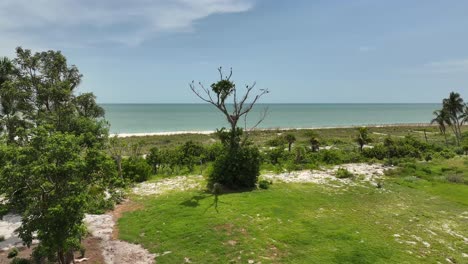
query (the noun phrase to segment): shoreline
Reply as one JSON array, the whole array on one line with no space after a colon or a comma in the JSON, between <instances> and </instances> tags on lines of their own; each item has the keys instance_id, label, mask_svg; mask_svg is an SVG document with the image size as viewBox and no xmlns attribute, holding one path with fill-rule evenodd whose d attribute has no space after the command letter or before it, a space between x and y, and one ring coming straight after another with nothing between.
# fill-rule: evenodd
<instances>
[{"instance_id":1,"label":"shoreline","mask_svg":"<svg viewBox=\"0 0 468 264\"><path fill-rule=\"evenodd\" d=\"M276 130L281 131L304 130L334 129L347 129L361 127L379 128L382 127L432 127L436 126L435 124L425 123L396 123L392 124L376 124L358 125L336 126L319 127L299 128L283 128L279 127L273 128L257 128L252 131L274 131ZM213 130L194 130L190 131L177 131L155 132L127 133L111 133L110 136L120 138L137 137L160 136L183 135L187 134L210 135L216 132Z\"/></svg>"}]
</instances>

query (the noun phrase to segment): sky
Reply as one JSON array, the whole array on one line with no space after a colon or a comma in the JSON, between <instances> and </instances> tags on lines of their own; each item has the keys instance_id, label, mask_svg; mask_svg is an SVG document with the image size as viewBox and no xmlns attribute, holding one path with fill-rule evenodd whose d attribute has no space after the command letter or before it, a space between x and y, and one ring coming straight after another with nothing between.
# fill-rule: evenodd
<instances>
[{"instance_id":1,"label":"sky","mask_svg":"<svg viewBox=\"0 0 468 264\"><path fill-rule=\"evenodd\" d=\"M468 0L438 0L413 1L397 0L170 0L0 0L0 56L14 57L14 49L18 46L36 51L61 50L71 64L77 65L84 77L79 92L93 92L101 103L198 103L202 102L188 89L192 80L199 81L208 86L219 79L217 69L220 65L226 70L233 68L233 79L239 88L255 82L259 89L269 89L270 93L261 100L265 103L428 103L439 102L453 90L468 98Z\"/></svg>"}]
</instances>

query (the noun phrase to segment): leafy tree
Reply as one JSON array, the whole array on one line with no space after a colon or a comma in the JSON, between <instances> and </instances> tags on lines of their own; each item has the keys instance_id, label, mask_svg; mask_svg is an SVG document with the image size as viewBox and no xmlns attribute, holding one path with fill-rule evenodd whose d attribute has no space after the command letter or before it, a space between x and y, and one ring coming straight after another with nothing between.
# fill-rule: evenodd
<instances>
[{"instance_id":1,"label":"leafy tree","mask_svg":"<svg viewBox=\"0 0 468 264\"><path fill-rule=\"evenodd\" d=\"M296 141L296 137L292 134L287 134L286 133L285 138L288 143L288 151L291 152L291 148L292 144Z\"/></svg>"},{"instance_id":2,"label":"leafy tree","mask_svg":"<svg viewBox=\"0 0 468 264\"><path fill-rule=\"evenodd\" d=\"M357 129L358 133L358 135L356 139L356 141L358 144L360 148L361 153L362 152L364 145L371 143L372 141L369 135L369 131L367 127L361 127Z\"/></svg>"},{"instance_id":3,"label":"leafy tree","mask_svg":"<svg viewBox=\"0 0 468 264\"><path fill-rule=\"evenodd\" d=\"M231 188L242 188L246 187L250 188L254 188L259 174L260 160L258 149L248 146L248 133L244 133L243 129L238 126L239 121L244 117L245 129L247 124L246 117L261 97L269 92L267 89L260 89L258 95L257 93L249 103L249 98L256 84L245 86L245 92L243 96L238 96L239 91L233 81L231 81L232 73L232 68L228 76L224 76L221 67L218 70L220 77L219 81L212 84L209 89L205 88L200 82L199 84L204 94L196 89L194 81L190 85L190 89L202 100L215 106L225 117L230 125L230 130L220 129L217 133L223 145L223 153L215 160L212 171L209 177L209 187L216 183L219 183ZM266 115L266 110L263 115L253 128L259 125Z\"/></svg>"},{"instance_id":4,"label":"leafy tree","mask_svg":"<svg viewBox=\"0 0 468 264\"><path fill-rule=\"evenodd\" d=\"M99 186L101 191L112 188L115 183L115 165L104 151L108 136L108 125L103 119L104 111L96 103L93 94L75 95L82 76L75 66L68 66L66 58L59 52L51 51L36 53L17 47L17 58L12 61L14 69L5 70L5 60L2 60L0 96L2 106L0 120L4 129L3 134L8 140L0 148L0 194L5 198L2 212L14 211L22 215L22 224L19 229L19 236L27 245L31 245L34 233L41 242L35 250L37 254L44 256L56 256L48 260L69 263L73 260L73 251L79 248L79 243L84 234L84 230L82 221L89 200L94 198L89 195L90 189Z\"/></svg>"},{"instance_id":5,"label":"leafy tree","mask_svg":"<svg viewBox=\"0 0 468 264\"><path fill-rule=\"evenodd\" d=\"M80 138L68 133L57 132L52 134L44 126L32 130L30 142L24 146L5 145L0 151L1 163L0 175L2 183L0 190L8 199L5 211L13 210L22 214L22 224L18 230L20 238L30 247L36 232L41 246L49 253L55 252L59 263L70 263L73 259L73 251L79 249L81 239L85 234L85 229L82 222L88 199L87 193L93 184L103 180L108 175L113 173L114 166L109 166L109 161L102 152L95 149L82 147Z\"/></svg>"},{"instance_id":6,"label":"leafy tree","mask_svg":"<svg viewBox=\"0 0 468 264\"><path fill-rule=\"evenodd\" d=\"M5 131L9 142L14 142L16 139L27 125L25 121L21 119L21 110L27 109L27 100L26 93L14 87L13 82L16 78L17 71L12 61L5 57L0 59L0 132ZM21 138L25 138L23 134Z\"/></svg>"},{"instance_id":7,"label":"leafy tree","mask_svg":"<svg viewBox=\"0 0 468 264\"><path fill-rule=\"evenodd\" d=\"M190 140L191 141L188 141L183 145L181 149L182 153L182 159L183 159L182 163L189 168L190 172L192 172L194 167L196 163L202 163L204 158L204 149L202 145L194 142Z\"/></svg>"},{"instance_id":8,"label":"leafy tree","mask_svg":"<svg viewBox=\"0 0 468 264\"><path fill-rule=\"evenodd\" d=\"M125 179L130 181L131 182L142 182L148 180L151 175L152 170L151 166L147 163L145 159L141 157L131 157L123 160L122 165L122 171L124 178Z\"/></svg>"},{"instance_id":9,"label":"leafy tree","mask_svg":"<svg viewBox=\"0 0 468 264\"><path fill-rule=\"evenodd\" d=\"M160 166L162 158L161 159L161 154L158 148L157 147L153 147L150 149L150 153L146 156L146 160L148 164L152 167L153 171L153 173L157 173L158 169L159 165Z\"/></svg>"}]
</instances>

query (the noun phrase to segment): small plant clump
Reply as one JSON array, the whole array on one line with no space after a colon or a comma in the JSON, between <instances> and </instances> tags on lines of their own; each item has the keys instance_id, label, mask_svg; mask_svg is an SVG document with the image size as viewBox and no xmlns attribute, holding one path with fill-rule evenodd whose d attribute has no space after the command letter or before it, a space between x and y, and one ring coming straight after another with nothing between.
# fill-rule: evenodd
<instances>
[{"instance_id":1,"label":"small plant clump","mask_svg":"<svg viewBox=\"0 0 468 264\"><path fill-rule=\"evenodd\" d=\"M5 236L1 235L0 238L0 242L6 241L5 240Z\"/></svg>"},{"instance_id":2,"label":"small plant clump","mask_svg":"<svg viewBox=\"0 0 468 264\"><path fill-rule=\"evenodd\" d=\"M269 189L270 185L272 185L272 182L270 181L264 180L260 180L258 183L258 187L261 189Z\"/></svg>"},{"instance_id":3,"label":"small plant clump","mask_svg":"<svg viewBox=\"0 0 468 264\"><path fill-rule=\"evenodd\" d=\"M336 172L335 176L340 179L351 178L355 177L353 176L355 175L346 169L344 168L338 168Z\"/></svg>"},{"instance_id":4,"label":"small plant clump","mask_svg":"<svg viewBox=\"0 0 468 264\"><path fill-rule=\"evenodd\" d=\"M19 254L19 252L17 248L14 248L10 250L7 256L9 259L14 258Z\"/></svg>"}]
</instances>

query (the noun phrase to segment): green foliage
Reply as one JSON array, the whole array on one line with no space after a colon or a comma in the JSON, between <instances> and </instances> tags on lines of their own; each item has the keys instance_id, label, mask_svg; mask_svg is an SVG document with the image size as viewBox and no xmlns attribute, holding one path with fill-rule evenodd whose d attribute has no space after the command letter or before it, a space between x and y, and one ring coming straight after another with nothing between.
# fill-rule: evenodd
<instances>
[{"instance_id":1,"label":"green foliage","mask_svg":"<svg viewBox=\"0 0 468 264\"><path fill-rule=\"evenodd\" d=\"M16 247L14 248L13 248L9 251L7 256L9 259L14 258L18 255L19 251Z\"/></svg>"},{"instance_id":2,"label":"green foliage","mask_svg":"<svg viewBox=\"0 0 468 264\"><path fill-rule=\"evenodd\" d=\"M254 188L260 172L260 153L256 147L241 147L243 148L233 149L225 148L222 154L214 161L212 170L209 175L208 180L208 186L212 187L214 183L219 183L229 188Z\"/></svg>"},{"instance_id":3,"label":"green foliage","mask_svg":"<svg viewBox=\"0 0 468 264\"><path fill-rule=\"evenodd\" d=\"M0 238L0 242L6 241L5 240L5 236L1 235Z\"/></svg>"},{"instance_id":4,"label":"green foliage","mask_svg":"<svg viewBox=\"0 0 468 264\"><path fill-rule=\"evenodd\" d=\"M148 164L144 158L140 157L130 157L132 158L124 159L122 162L122 171L124 179L125 179L131 182L142 182L148 180L152 173L152 167Z\"/></svg>"},{"instance_id":5,"label":"green foliage","mask_svg":"<svg viewBox=\"0 0 468 264\"><path fill-rule=\"evenodd\" d=\"M315 137L315 132L314 135L313 133L309 139L309 144L310 142L312 152L317 152L319 149L320 145L320 141L316 135Z\"/></svg>"},{"instance_id":6,"label":"green foliage","mask_svg":"<svg viewBox=\"0 0 468 264\"><path fill-rule=\"evenodd\" d=\"M272 186L272 182L267 180L260 180L258 183L258 187L261 189L269 189L270 187L271 184Z\"/></svg>"},{"instance_id":7,"label":"green foliage","mask_svg":"<svg viewBox=\"0 0 468 264\"><path fill-rule=\"evenodd\" d=\"M289 153L291 151L291 147L292 145L296 140L296 139L295 135L294 135L290 133L289 133L285 135L285 139L288 143L288 149Z\"/></svg>"},{"instance_id":8,"label":"green foliage","mask_svg":"<svg viewBox=\"0 0 468 264\"><path fill-rule=\"evenodd\" d=\"M357 128L358 134L356 141L357 142L362 152L364 145L368 144L372 142L372 140L369 135L369 131L367 127L359 127L361 128Z\"/></svg>"},{"instance_id":9,"label":"green foliage","mask_svg":"<svg viewBox=\"0 0 468 264\"><path fill-rule=\"evenodd\" d=\"M21 239L28 245L32 244L33 234L37 232L37 237L44 247L58 253L58 258L67 259L67 253L79 247L79 242L84 233L82 222L86 208L89 188L95 183L101 181L108 173L106 164L96 163L95 152L91 149L82 149L80 138L70 134L58 133L50 133L45 129L41 127L33 131L29 145L23 147L17 146L6 146L0 150L1 161L3 165L0 171L1 180L4 184L0 186L0 191L9 198L8 208L22 213L23 219L19 232Z\"/></svg>"},{"instance_id":10,"label":"green foliage","mask_svg":"<svg viewBox=\"0 0 468 264\"><path fill-rule=\"evenodd\" d=\"M193 141L187 141L182 147L181 145L182 160L182 164L188 167L189 171L193 171L194 166L197 164L201 164L205 158L205 150L202 145L198 143L194 143Z\"/></svg>"},{"instance_id":11,"label":"green foliage","mask_svg":"<svg viewBox=\"0 0 468 264\"><path fill-rule=\"evenodd\" d=\"M284 147L278 147L265 151L265 160L270 163L274 165L279 164L285 157L287 153L285 152Z\"/></svg>"},{"instance_id":12,"label":"green foliage","mask_svg":"<svg viewBox=\"0 0 468 264\"><path fill-rule=\"evenodd\" d=\"M162 160L161 154L158 148L157 147L153 147L150 149L150 153L146 156L146 160L148 164L152 167L152 171L153 173L157 173L157 172Z\"/></svg>"},{"instance_id":13,"label":"green foliage","mask_svg":"<svg viewBox=\"0 0 468 264\"><path fill-rule=\"evenodd\" d=\"M354 177L353 173L352 173L345 168L338 168L335 174L336 177L342 179L348 178L352 178Z\"/></svg>"},{"instance_id":14,"label":"green foliage","mask_svg":"<svg viewBox=\"0 0 468 264\"><path fill-rule=\"evenodd\" d=\"M9 263L14 264L31 264L31 261L29 259L21 258L15 258Z\"/></svg>"},{"instance_id":15,"label":"green foliage","mask_svg":"<svg viewBox=\"0 0 468 264\"><path fill-rule=\"evenodd\" d=\"M0 128L1 136L6 137L6 145L0 145L0 192L7 203L1 204L2 212L14 211L22 215L23 220L18 232L19 236L27 245L31 245L35 233L40 243L34 252L42 251L41 255L51 261L68 264L73 258L73 251L79 248L81 239L85 233L82 221L90 200L97 198L89 195L91 189L96 188L101 194L118 186L114 164L104 151L108 136L108 124L103 120L104 110L96 104L94 95L87 93L76 96L76 90L80 83L82 77L76 66L69 66L66 59L60 52L50 51L33 54L30 50L17 48L17 56L10 67L0 61Z\"/></svg>"},{"instance_id":16,"label":"green foliage","mask_svg":"<svg viewBox=\"0 0 468 264\"><path fill-rule=\"evenodd\" d=\"M288 141L283 137L276 137L267 141L266 145L272 147L284 147L284 146Z\"/></svg>"}]
</instances>

